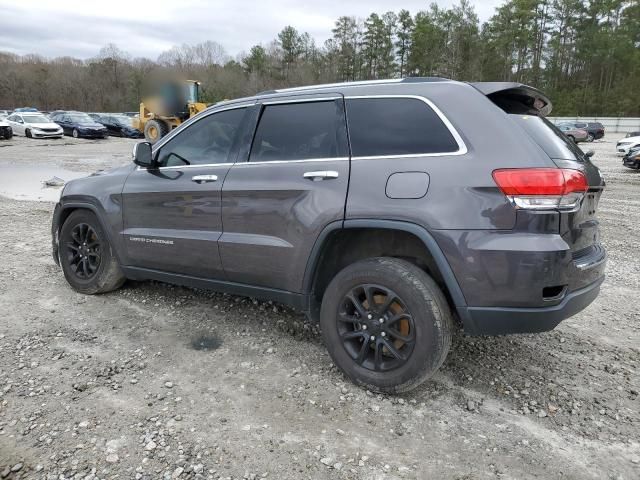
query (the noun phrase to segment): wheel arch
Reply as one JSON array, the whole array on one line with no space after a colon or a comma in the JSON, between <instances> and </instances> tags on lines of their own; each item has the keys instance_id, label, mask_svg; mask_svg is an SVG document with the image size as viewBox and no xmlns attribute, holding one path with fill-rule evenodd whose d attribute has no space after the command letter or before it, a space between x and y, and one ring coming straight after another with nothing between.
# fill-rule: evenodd
<instances>
[{"instance_id":1,"label":"wheel arch","mask_svg":"<svg viewBox=\"0 0 640 480\"><path fill-rule=\"evenodd\" d=\"M446 258L433 236L422 226L405 221L378 219L352 219L354 220L339 221L329 224L320 234L313 248L305 270L303 285L303 292L309 296L309 310L312 316L316 316L319 307L316 295L324 291L326 279L322 279L323 272L332 271L330 267L326 266L327 255L331 255L332 251L341 239L355 231L368 232L399 232L406 241L410 236L414 237L426 254L428 264L426 270L445 288L445 294L453 307L457 310L461 320L465 314L467 305L462 291ZM342 268L352 262L347 261Z\"/></svg>"},{"instance_id":2,"label":"wheel arch","mask_svg":"<svg viewBox=\"0 0 640 480\"><path fill-rule=\"evenodd\" d=\"M74 211L81 210L86 210L90 211L95 215L111 246L113 253L120 264L122 264L120 254L117 248L115 248L116 244L111 231L104 219L103 215L98 206L93 203L88 199L68 201L59 203L54 212L52 223L52 235L54 254L54 259L59 266L59 260L57 255L58 241L60 230L67 219Z\"/></svg>"}]
</instances>

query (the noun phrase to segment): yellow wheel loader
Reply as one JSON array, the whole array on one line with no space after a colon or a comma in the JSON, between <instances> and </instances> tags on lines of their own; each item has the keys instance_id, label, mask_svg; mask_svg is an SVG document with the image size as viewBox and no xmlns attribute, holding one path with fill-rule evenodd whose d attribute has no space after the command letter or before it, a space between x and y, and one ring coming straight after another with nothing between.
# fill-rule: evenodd
<instances>
[{"instance_id":1,"label":"yellow wheel loader","mask_svg":"<svg viewBox=\"0 0 640 480\"><path fill-rule=\"evenodd\" d=\"M139 117L134 119L134 127L144 134L146 140L153 144L183 122L207 108L207 104L198 102L199 90L199 81L187 80L183 82L172 82L164 84L160 89L159 95L142 101L140 107Z\"/></svg>"}]
</instances>

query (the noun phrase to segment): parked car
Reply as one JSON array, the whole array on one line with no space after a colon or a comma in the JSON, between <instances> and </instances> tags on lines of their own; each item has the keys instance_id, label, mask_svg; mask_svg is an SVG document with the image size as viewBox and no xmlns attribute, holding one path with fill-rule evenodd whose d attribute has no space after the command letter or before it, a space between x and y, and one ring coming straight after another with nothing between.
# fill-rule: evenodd
<instances>
[{"instance_id":1,"label":"parked car","mask_svg":"<svg viewBox=\"0 0 640 480\"><path fill-rule=\"evenodd\" d=\"M38 112L40 111L36 108L32 107L19 107L21 108L17 108L12 112L16 113L27 112Z\"/></svg>"},{"instance_id":2,"label":"parked car","mask_svg":"<svg viewBox=\"0 0 640 480\"><path fill-rule=\"evenodd\" d=\"M95 121L100 123L106 127L110 135L115 136L131 138L144 138L144 134L137 129L133 127L133 122L132 118L122 114L103 114L91 113L89 114Z\"/></svg>"},{"instance_id":3,"label":"parked car","mask_svg":"<svg viewBox=\"0 0 640 480\"><path fill-rule=\"evenodd\" d=\"M640 145L640 136L636 136L632 137L626 137L616 143L616 151L618 156L624 156L628 154L631 149L635 147Z\"/></svg>"},{"instance_id":4,"label":"parked car","mask_svg":"<svg viewBox=\"0 0 640 480\"><path fill-rule=\"evenodd\" d=\"M540 90L517 83L462 83L444 79L410 79L273 90L253 97L219 103L188 120L152 146L147 141L134 144L133 164L67 183L52 217L53 256L71 287L88 295L116 289L128 279L152 279L279 301L297 307L320 322L324 341L335 364L358 384L377 391L394 393L411 389L433 374L446 359L454 328L454 311L469 335L548 331L595 300L604 277L606 254L600 242L596 209L605 182L589 157L542 116L552 105Z\"/></svg>"},{"instance_id":5,"label":"parked car","mask_svg":"<svg viewBox=\"0 0 640 480\"><path fill-rule=\"evenodd\" d=\"M134 117L139 116L139 112L122 112L123 115L130 117Z\"/></svg>"},{"instance_id":6,"label":"parked car","mask_svg":"<svg viewBox=\"0 0 640 480\"><path fill-rule=\"evenodd\" d=\"M636 146L629 150L629 152L624 156L623 161L623 165L629 168L636 169L640 169L640 146Z\"/></svg>"},{"instance_id":7,"label":"parked car","mask_svg":"<svg viewBox=\"0 0 640 480\"><path fill-rule=\"evenodd\" d=\"M640 131L634 131L632 132L628 132L625 136L625 138L640 136Z\"/></svg>"},{"instance_id":8,"label":"parked car","mask_svg":"<svg viewBox=\"0 0 640 480\"><path fill-rule=\"evenodd\" d=\"M6 121L11 127L15 135L23 135L30 138L61 138L63 134L62 128L47 117L40 113L28 112L14 113L8 117Z\"/></svg>"},{"instance_id":9,"label":"parked car","mask_svg":"<svg viewBox=\"0 0 640 480\"><path fill-rule=\"evenodd\" d=\"M0 139L4 139L8 140L12 138L13 136L13 131L10 125L6 120L6 117L0 115Z\"/></svg>"},{"instance_id":10,"label":"parked car","mask_svg":"<svg viewBox=\"0 0 640 480\"><path fill-rule=\"evenodd\" d=\"M76 138L108 138L108 132L105 126L97 122L87 114L82 112L65 112L54 116L54 121L62 127L66 135L70 135Z\"/></svg>"},{"instance_id":11,"label":"parked car","mask_svg":"<svg viewBox=\"0 0 640 480\"><path fill-rule=\"evenodd\" d=\"M0 110L0 117L7 117L11 112L10 110Z\"/></svg>"},{"instance_id":12,"label":"parked car","mask_svg":"<svg viewBox=\"0 0 640 480\"><path fill-rule=\"evenodd\" d=\"M603 125L599 122L583 122L578 121L574 122L563 122L558 125L567 125L577 129L585 130L587 133L587 137L586 141L591 142L595 140L603 138L605 134L605 129Z\"/></svg>"},{"instance_id":13,"label":"parked car","mask_svg":"<svg viewBox=\"0 0 640 480\"><path fill-rule=\"evenodd\" d=\"M67 113L67 111L65 110L54 110L49 113L48 116L53 120L55 116L65 113Z\"/></svg>"},{"instance_id":14,"label":"parked car","mask_svg":"<svg viewBox=\"0 0 640 480\"><path fill-rule=\"evenodd\" d=\"M587 141L588 135L587 131L575 128L569 125L558 124L558 129L564 133L572 142L577 143Z\"/></svg>"}]
</instances>

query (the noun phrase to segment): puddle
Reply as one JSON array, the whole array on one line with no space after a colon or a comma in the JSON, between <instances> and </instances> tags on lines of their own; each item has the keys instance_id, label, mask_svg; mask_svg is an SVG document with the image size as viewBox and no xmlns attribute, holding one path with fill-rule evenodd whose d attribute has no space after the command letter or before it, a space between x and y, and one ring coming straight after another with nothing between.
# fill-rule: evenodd
<instances>
[{"instance_id":1,"label":"puddle","mask_svg":"<svg viewBox=\"0 0 640 480\"><path fill-rule=\"evenodd\" d=\"M58 202L62 188L60 180L65 181L87 176L87 173L74 172L54 167L44 167L33 165L24 166L14 165L0 165L0 195L18 200L45 201ZM54 186L46 186L44 183L50 180Z\"/></svg>"},{"instance_id":2,"label":"puddle","mask_svg":"<svg viewBox=\"0 0 640 480\"><path fill-rule=\"evenodd\" d=\"M203 335L204 336L199 336L193 339L190 344L193 349L198 350L214 350L218 348L222 345L222 341L216 337Z\"/></svg>"}]
</instances>

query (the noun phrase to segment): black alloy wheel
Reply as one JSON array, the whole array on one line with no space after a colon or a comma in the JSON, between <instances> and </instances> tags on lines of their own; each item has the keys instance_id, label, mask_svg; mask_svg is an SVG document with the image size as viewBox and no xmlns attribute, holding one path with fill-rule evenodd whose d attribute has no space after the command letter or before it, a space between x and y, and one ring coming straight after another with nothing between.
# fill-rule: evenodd
<instances>
[{"instance_id":1,"label":"black alloy wheel","mask_svg":"<svg viewBox=\"0 0 640 480\"><path fill-rule=\"evenodd\" d=\"M389 371L404 365L411 355L415 344L415 322L406 305L396 293L382 285L364 284L355 287L344 297L339 312L338 331L345 349L356 363L369 370L380 372Z\"/></svg>"},{"instance_id":2,"label":"black alloy wheel","mask_svg":"<svg viewBox=\"0 0 640 480\"><path fill-rule=\"evenodd\" d=\"M69 264L77 277L84 280L88 280L95 276L100 266L101 258L101 242L95 230L89 224L81 223L73 227L70 240L65 243L64 250Z\"/></svg>"}]
</instances>

